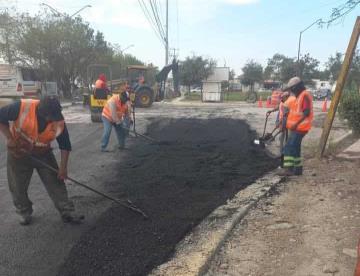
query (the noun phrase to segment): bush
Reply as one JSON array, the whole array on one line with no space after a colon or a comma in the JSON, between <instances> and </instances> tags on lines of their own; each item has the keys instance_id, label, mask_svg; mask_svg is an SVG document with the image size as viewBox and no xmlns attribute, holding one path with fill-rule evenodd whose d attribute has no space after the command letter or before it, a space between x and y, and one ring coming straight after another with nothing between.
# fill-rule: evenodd
<instances>
[{"instance_id":1,"label":"bush","mask_svg":"<svg viewBox=\"0 0 360 276\"><path fill-rule=\"evenodd\" d=\"M356 134L360 134L360 95L358 91L347 91L349 92L345 93L341 100L339 109L340 117L347 120L349 126Z\"/></svg>"}]
</instances>

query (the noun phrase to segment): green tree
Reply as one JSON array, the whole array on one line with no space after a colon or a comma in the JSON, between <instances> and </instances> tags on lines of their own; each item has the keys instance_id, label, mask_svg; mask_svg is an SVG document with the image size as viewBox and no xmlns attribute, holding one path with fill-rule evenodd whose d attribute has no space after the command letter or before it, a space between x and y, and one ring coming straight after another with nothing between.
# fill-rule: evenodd
<instances>
[{"instance_id":1,"label":"green tree","mask_svg":"<svg viewBox=\"0 0 360 276\"><path fill-rule=\"evenodd\" d=\"M296 75L296 71L297 69L295 60L296 59L287 57L284 55L277 53L272 58L268 59L268 62L266 67L264 71L264 78L267 79L271 79L275 81L287 82L290 78Z\"/></svg>"},{"instance_id":2,"label":"green tree","mask_svg":"<svg viewBox=\"0 0 360 276\"><path fill-rule=\"evenodd\" d=\"M320 78L320 73L318 69L320 62L316 59L312 57L311 57L309 53L308 53L303 56L301 56L299 64L299 75L305 84L312 84L312 79L319 78Z\"/></svg>"},{"instance_id":3,"label":"green tree","mask_svg":"<svg viewBox=\"0 0 360 276\"><path fill-rule=\"evenodd\" d=\"M343 54L339 52L336 52L334 56L330 56L328 60L325 65L327 71L328 69L329 73L329 74L332 81L336 81L340 72L342 64L343 56Z\"/></svg>"},{"instance_id":4,"label":"green tree","mask_svg":"<svg viewBox=\"0 0 360 276\"><path fill-rule=\"evenodd\" d=\"M187 57L184 61L180 62L179 71L180 83L188 87L189 92L192 85L201 85L202 81L206 79L213 72L213 68L216 66L216 62L211 59L206 59L200 56L193 56L191 57Z\"/></svg>"},{"instance_id":5,"label":"green tree","mask_svg":"<svg viewBox=\"0 0 360 276\"><path fill-rule=\"evenodd\" d=\"M263 69L262 65L252 60L249 60L242 69L243 73L241 77L241 83L244 85L249 86L251 87L251 91L253 91L255 82L261 82L263 79Z\"/></svg>"},{"instance_id":6,"label":"green tree","mask_svg":"<svg viewBox=\"0 0 360 276\"><path fill-rule=\"evenodd\" d=\"M7 28L1 28L2 33L2 37L10 37L8 45L0 45L0 55L15 64L25 65L35 68L39 68L45 73L44 78L56 80L59 86L63 91L65 96L71 96L71 88L76 79L86 80L86 69L89 64L94 63L107 63L112 61L113 52L100 32L95 33L93 29L79 16L74 18L66 17L57 18L47 12L32 17L27 14L19 14L11 15L8 13L4 12L0 14L0 19L9 21L10 18L17 31L15 36L11 34L15 31ZM11 61L9 58L9 48L11 53Z\"/></svg>"}]
</instances>

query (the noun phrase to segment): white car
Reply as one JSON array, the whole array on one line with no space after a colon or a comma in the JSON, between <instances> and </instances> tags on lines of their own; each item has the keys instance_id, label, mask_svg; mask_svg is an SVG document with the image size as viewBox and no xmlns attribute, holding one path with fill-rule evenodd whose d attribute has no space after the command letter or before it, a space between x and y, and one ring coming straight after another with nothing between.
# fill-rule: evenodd
<instances>
[{"instance_id":1,"label":"white car","mask_svg":"<svg viewBox=\"0 0 360 276\"><path fill-rule=\"evenodd\" d=\"M0 64L0 97L20 98L24 96L27 97L37 97L41 92L41 83L37 75L36 70L29 68L22 67L6 64Z\"/></svg>"},{"instance_id":2,"label":"white car","mask_svg":"<svg viewBox=\"0 0 360 276\"><path fill-rule=\"evenodd\" d=\"M189 91L192 93L201 93L202 90L201 87L195 87L197 88L193 88Z\"/></svg>"}]
</instances>

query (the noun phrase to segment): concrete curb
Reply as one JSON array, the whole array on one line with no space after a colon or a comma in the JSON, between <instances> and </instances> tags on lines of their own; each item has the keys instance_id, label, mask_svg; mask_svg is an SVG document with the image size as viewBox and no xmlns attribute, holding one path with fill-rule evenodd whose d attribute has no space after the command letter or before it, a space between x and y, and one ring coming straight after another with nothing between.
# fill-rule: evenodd
<instances>
[{"instance_id":1,"label":"concrete curb","mask_svg":"<svg viewBox=\"0 0 360 276\"><path fill-rule=\"evenodd\" d=\"M211 261L232 231L235 226L240 220L246 216L250 209L254 207L260 199L267 195L275 186L284 179L273 174L275 173L269 173L246 188L237 193L233 199L227 201L227 203L219 207L208 216L188 235L178 244L172 259L153 270L150 275L155 276L166 275L170 276L177 275L184 275L189 276L202 275L206 272Z\"/></svg>"},{"instance_id":2,"label":"concrete curb","mask_svg":"<svg viewBox=\"0 0 360 276\"><path fill-rule=\"evenodd\" d=\"M335 143L333 144L337 145L343 142L349 138L353 135L353 131L351 130L349 131L343 135L333 140L327 142L329 143L327 144L331 143Z\"/></svg>"}]
</instances>

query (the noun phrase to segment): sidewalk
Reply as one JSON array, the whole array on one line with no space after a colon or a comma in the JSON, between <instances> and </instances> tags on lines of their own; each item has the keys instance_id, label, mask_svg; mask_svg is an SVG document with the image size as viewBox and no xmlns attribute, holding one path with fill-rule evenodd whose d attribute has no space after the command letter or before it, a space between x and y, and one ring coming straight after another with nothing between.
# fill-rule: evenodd
<instances>
[{"instance_id":1,"label":"sidewalk","mask_svg":"<svg viewBox=\"0 0 360 276\"><path fill-rule=\"evenodd\" d=\"M234 230L210 265L207 275L274 275L278 276L301 275L334 275L353 276L357 255L356 248L360 235L360 175L359 171L360 161L360 139L337 157L330 158L319 161L314 159L306 161L304 176L290 179L279 187L272 196L261 201L258 205Z\"/></svg>"}]
</instances>

